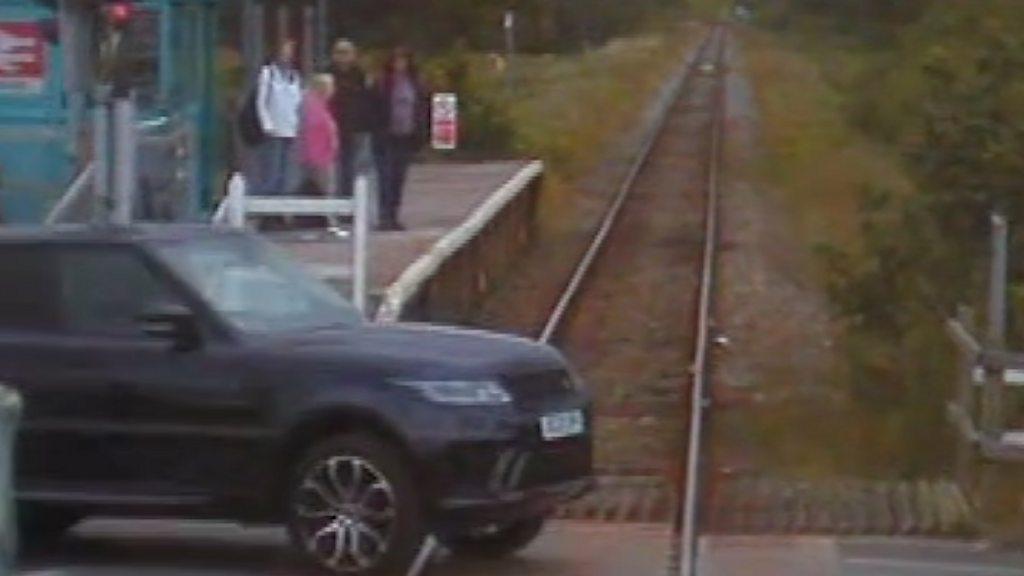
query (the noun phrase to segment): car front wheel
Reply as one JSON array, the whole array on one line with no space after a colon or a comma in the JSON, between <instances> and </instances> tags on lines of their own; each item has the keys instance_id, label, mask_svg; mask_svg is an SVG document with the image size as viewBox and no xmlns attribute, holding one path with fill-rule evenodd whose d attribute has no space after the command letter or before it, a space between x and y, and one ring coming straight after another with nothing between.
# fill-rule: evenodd
<instances>
[{"instance_id":1,"label":"car front wheel","mask_svg":"<svg viewBox=\"0 0 1024 576\"><path fill-rule=\"evenodd\" d=\"M522 520L505 526L494 526L464 533L448 534L441 537L444 545L455 555L481 558L496 559L512 555L529 546L542 532L546 519L541 517Z\"/></svg>"},{"instance_id":2,"label":"car front wheel","mask_svg":"<svg viewBox=\"0 0 1024 576\"><path fill-rule=\"evenodd\" d=\"M288 530L294 545L311 562L331 573L366 576L401 572L408 568L425 536L424 518L411 476L399 452L375 436L355 434L334 437L313 447L301 461L293 473L288 502Z\"/></svg>"}]
</instances>

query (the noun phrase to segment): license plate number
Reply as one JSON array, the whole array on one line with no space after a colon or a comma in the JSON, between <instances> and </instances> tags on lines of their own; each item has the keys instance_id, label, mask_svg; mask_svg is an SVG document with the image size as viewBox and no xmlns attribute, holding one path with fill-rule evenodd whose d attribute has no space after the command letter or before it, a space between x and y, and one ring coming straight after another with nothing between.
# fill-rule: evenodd
<instances>
[{"instance_id":1,"label":"license plate number","mask_svg":"<svg viewBox=\"0 0 1024 576\"><path fill-rule=\"evenodd\" d=\"M585 419L582 411L576 410L543 416L541 419L541 432L544 440L554 440L581 435L585 432Z\"/></svg>"}]
</instances>

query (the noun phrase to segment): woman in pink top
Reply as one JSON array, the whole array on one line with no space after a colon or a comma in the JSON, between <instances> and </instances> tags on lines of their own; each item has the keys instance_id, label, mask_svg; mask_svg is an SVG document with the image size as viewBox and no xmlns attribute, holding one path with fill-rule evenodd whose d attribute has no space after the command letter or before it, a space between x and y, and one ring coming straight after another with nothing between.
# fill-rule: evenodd
<instances>
[{"instance_id":1,"label":"woman in pink top","mask_svg":"<svg viewBox=\"0 0 1024 576\"><path fill-rule=\"evenodd\" d=\"M339 143L338 128L329 107L329 102L334 92L333 78L328 74L317 74L311 80L309 89L304 99L300 149L306 182L317 190L319 194L330 196L335 194L336 179L335 168L340 150Z\"/></svg>"}]
</instances>

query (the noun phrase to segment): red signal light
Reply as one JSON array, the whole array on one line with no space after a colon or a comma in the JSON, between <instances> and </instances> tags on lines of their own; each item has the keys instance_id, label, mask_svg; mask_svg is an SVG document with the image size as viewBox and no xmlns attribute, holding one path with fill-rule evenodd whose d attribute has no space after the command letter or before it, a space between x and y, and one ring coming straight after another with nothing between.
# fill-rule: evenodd
<instances>
[{"instance_id":1,"label":"red signal light","mask_svg":"<svg viewBox=\"0 0 1024 576\"><path fill-rule=\"evenodd\" d=\"M119 27L126 25L133 15L133 5L129 2L120 1L108 3L105 7L105 13L108 20L111 25Z\"/></svg>"}]
</instances>

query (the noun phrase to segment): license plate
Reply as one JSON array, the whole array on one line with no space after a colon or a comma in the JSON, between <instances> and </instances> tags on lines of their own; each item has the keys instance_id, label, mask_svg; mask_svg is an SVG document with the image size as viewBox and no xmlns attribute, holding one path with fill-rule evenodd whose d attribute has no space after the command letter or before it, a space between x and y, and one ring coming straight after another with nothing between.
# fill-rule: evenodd
<instances>
[{"instance_id":1,"label":"license plate","mask_svg":"<svg viewBox=\"0 0 1024 576\"><path fill-rule=\"evenodd\" d=\"M585 432L585 419L582 411L576 410L543 416L541 419L541 432L544 440L554 440L581 435Z\"/></svg>"}]
</instances>

